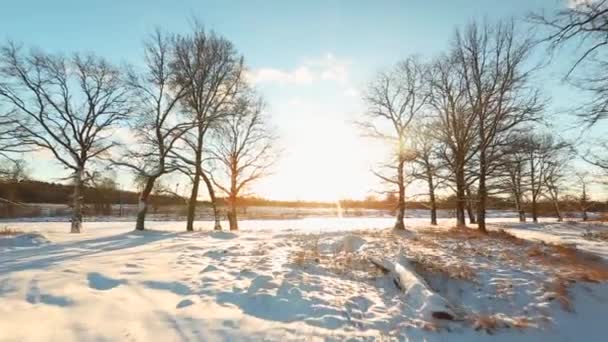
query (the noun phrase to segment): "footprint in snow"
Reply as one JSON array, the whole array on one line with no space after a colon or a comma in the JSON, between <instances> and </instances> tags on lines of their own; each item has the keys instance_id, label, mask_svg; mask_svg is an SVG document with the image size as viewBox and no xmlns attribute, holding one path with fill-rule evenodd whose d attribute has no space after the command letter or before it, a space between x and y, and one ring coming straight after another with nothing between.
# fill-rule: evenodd
<instances>
[{"instance_id":1,"label":"footprint in snow","mask_svg":"<svg viewBox=\"0 0 608 342\"><path fill-rule=\"evenodd\" d=\"M176 306L177 310L178 309L190 306L194 304L194 302L192 300L188 299L183 299L185 300L181 300Z\"/></svg>"},{"instance_id":2,"label":"footprint in snow","mask_svg":"<svg viewBox=\"0 0 608 342\"><path fill-rule=\"evenodd\" d=\"M218 270L219 269L215 266L213 265L209 265L203 269L200 273L204 273Z\"/></svg>"},{"instance_id":3,"label":"footprint in snow","mask_svg":"<svg viewBox=\"0 0 608 342\"><path fill-rule=\"evenodd\" d=\"M96 272L90 272L87 276L89 287L94 289L103 291L112 289L122 284L126 284L126 280L122 279L116 279L108 277Z\"/></svg>"},{"instance_id":4,"label":"footprint in snow","mask_svg":"<svg viewBox=\"0 0 608 342\"><path fill-rule=\"evenodd\" d=\"M189 287L179 282L172 281L168 282L158 281L145 281L141 283L150 289L163 290L171 292L177 295L181 295L185 296L191 294L191 291Z\"/></svg>"}]
</instances>

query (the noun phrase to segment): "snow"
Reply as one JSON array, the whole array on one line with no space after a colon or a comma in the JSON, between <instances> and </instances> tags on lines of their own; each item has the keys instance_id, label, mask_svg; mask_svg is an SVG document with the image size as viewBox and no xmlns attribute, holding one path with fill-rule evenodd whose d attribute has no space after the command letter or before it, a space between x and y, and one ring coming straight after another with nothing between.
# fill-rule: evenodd
<instances>
[{"instance_id":1,"label":"snow","mask_svg":"<svg viewBox=\"0 0 608 342\"><path fill-rule=\"evenodd\" d=\"M13 229L38 233L29 237L30 244L16 242L16 237L0 246L0 341L144 341L353 340L385 339L443 341L536 341L603 340L608 332L604 322L608 307L608 284L576 283L570 289L575 310L569 313L547 297L548 290L540 288L552 271L542 265L529 262L520 247L496 241L433 240L431 235L424 235L427 218L410 218L405 223L417 232L411 236L391 236L392 218L308 218L300 220L276 220L242 221L238 233L211 231L214 222L196 222L201 231L186 234L184 222L150 222L144 232L133 232L134 222L85 222L82 234L69 234L69 224L58 222L21 222L5 223ZM538 224L522 224L496 214L490 221L492 229L503 228L524 239L575 244L579 248L603 257L608 256L608 243L582 239L584 231L606 229L603 224L557 223L547 219ZM496 313L505 322L526 314L534 320L529 328L498 329L491 335L464 320L438 324L429 318L425 306L443 305L445 300L458 306L459 312ZM448 279L444 276L424 274L410 285L427 280L428 287L412 286L406 295L394 285L390 275L383 275L367 261L371 257L399 262L400 267L418 270L410 261L443 263L464 274L462 279ZM441 219L441 229L454 224L451 219ZM472 269L475 281L466 281L466 269ZM511 258L519 252L522 260Z\"/></svg>"},{"instance_id":2,"label":"snow","mask_svg":"<svg viewBox=\"0 0 608 342\"><path fill-rule=\"evenodd\" d=\"M30 233L25 233L19 234L12 236L0 236L0 248L5 247L15 247L19 248L24 247L34 247L50 243L50 241L42 234L34 232Z\"/></svg>"}]
</instances>

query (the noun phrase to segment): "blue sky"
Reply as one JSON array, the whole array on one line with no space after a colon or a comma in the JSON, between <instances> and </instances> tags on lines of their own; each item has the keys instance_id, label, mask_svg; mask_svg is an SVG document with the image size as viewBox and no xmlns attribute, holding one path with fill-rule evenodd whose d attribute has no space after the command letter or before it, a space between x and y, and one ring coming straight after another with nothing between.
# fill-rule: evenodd
<instances>
[{"instance_id":1,"label":"blue sky","mask_svg":"<svg viewBox=\"0 0 608 342\"><path fill-rule=\"evenodd\" d=\"M284 152L272 176L262 182L253 190L267 197L291 199L330 199L344 197L362 197L374 187L374 180L368 169L376 162L378 147L360 139L350 123L365 109L360 99L361 90L377 71L388 67L411 54L431 57L446 48L455 27L462 26L473 18L490 19L524 15L532 10L565 6L565 0L500 0L318 1L216 1L184 0L164 1L142 0L120 1L32 0L4 1L0 15L0 37L56 52L93 52L118 63L137 63L141 62L142 40L156 27L173 32L184 32L190 28L192 18L196 18L206 26L230 39L244 56L258 88L265 98L281 139L281 146ZM570 93L557 85L560 68L553 68L544 72L539 81L547 85L548 95L558 99L552 106L560 109L570 101ZM53 179L65 175L60 166L39 155L29 163L35 178ZM119 178L126 187L130 187L130 176L120 173ZM567 127L566 120L558 119L555 126Z\"/></svg>"}]
</instances>

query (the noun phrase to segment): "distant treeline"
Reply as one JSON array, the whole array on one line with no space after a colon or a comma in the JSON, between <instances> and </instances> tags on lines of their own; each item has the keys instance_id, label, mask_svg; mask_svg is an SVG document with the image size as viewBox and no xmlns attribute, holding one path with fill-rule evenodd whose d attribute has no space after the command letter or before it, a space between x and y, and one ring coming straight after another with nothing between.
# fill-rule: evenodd
<instances>
[{"instance_id":1,"label":"distant treeline","mask_svg":"<svg viewBox=\"0 0 608 342\"><path fill-rule=\"evenodd\" d=\"M36 203L65 204L70 203L73 191L73 186L69 185L32 180L21 180L16 182L12 181L6 181L0 182L0 198L17 203ZM85 187L84 194L84 199L86 203L92 204L96 203L105 204L137 204L138 200L138 193L133 191L124 191L112 188L101 188ZM154 201L159 205L184 204L183 199L175 196L163 195L154 195Z\"/></svg>"},{"instance_id":2,"label":"distant treeline","mask_svg":"<svg viewBox=\"0 0 608 342\"><path fill-rule=\"evenodd\" d=\"M19 181L6 181L0 182L0 198L15 203L34 203L67 204L71 203L73 187L70 185L32 180L21 180ZM101 208L114 204L137 204L139 193L134 191L125 191L113 188L103 188L85 187L84 198L86 204ZM258 206L300 208L336 208L338 203L334 202L312 201L289 201L273 200L257 197L237 198L237 205L241 207ZM357 200L345 199L339 201L339 206L344 209L361 209L394 210L397 204L396 198L389 196L384 199L375 199ZM151 202L155 206L184 205L186 199L173 195L157 195L152 195ZM489 208L500 210L509 210L513 209L513 203L506 197L490 197L488 204ZM456 205L456 199L453 195L437 200L438 209L454 209ZM408 201L405 206L409 209L428 209L430 203L423 201ZM589 211L608 211L608 203L594 201L590 207ZM551 201L539 202L539 211L543 213L552 212ZM564 208L571 211L577 211L575 204L563 201ZM218 198L218 204L224 206L226 202L224 198ZM210 203L207 201L198 201L203 205Z\"/></svg>"}]
</instances>

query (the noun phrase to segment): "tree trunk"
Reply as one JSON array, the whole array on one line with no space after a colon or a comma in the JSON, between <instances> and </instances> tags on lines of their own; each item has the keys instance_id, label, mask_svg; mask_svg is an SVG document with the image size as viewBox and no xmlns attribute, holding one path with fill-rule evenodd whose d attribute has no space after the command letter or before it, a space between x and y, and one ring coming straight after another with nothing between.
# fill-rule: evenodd
<instances>
[{"instance_id":1,"label":"tree trunk","mask_svg":"<svg viewBox=\"0 0 608 342\"><path fill-rule=\"evenodd\" d=\"M231 181L229 199L229 211L228 216L229 224L229 228L232 232L238 230L237 211L237 203L238 189L237 185L238 167L237 158L231 158Z\"/></svg>"},{"instance_id":2,"label":"tree trunk","mask_svg":"<svg viewBox=\"0 0 608 342\"><path fill-rule=\"evenodd\" d=\"M530 180L532 195L531 193L532 201L532 209L531 207L533 221L534 223L538 223L537 207L537 196L538 192L537 191L536 180L535 169L534 158L534 154L531 154L529 160L530 158Z\"/></svg>"},{"instance_id":3,"label":"tree trunk","mask_svg":"<svg viewBox=\"0 0 608 342\"><path fill-rule=\"evenodd\" d=\"M470 224L476 224L477 222L473 207L472 196L469 185L466 188L466 209L469 219Z\"/></svg>"},{"instance_id":4,"label":"tree trunk","mask_svg":"<svg viewBox=\"0 0 608 342\"><path fill-rule=\"evenodd\" d=\"M519 209L518 211L519 217L519 222L526 222L526 218L525 211L523 209Z\"/></svg>"},{"instance_id":5,"label":"tree trunk","mask_svg":"<svg viewBox=\"0 0 608 342\"><path fill-rule=\"evenodd\" d=\"M521 197L519 194L515 194L515 198L516 210L518 211L519 221L520 222L526 222L526 218L521 199Z\"/></svg>"},{"instance_id":6,"label":"tree trunk","mask_svg":"<svg viewBox=\"0 0 608 342\"><path fill-rule=\"evenodd\" d=\"M479 231L483 232L487 232L486 225L486 205L487 199L486 176L487 171L486 168L486 160L485 151L482 150L480 153L480 157L479 184L477 195L477 222Z\"/></svg>"},{"instance_id":7,"label":"tree trunk","mask_svg":"<svg viewBox=\"0 0 608 342\"><path fill-rule=\"evenodd\" d=\"M206 185L209 195L213 212L215 224L214 225L214 230L222 230L220 220L220 216L219 211L217 207L217 202L213 185L211 181L204 171L202 171L201 174L202 178Z\"/></svg>"},{"instance_id":8,"label":"tree trunk","mask_svg":"<svg viewBox=\"0 0 608 342\"><path fill-rule=\"evenodd\" d=\"M588 221L588 215L586 209L583 209L582 213L582 217L583 221Z\"/></svg>"},{"instance_id":9,"label":"tree trunk","mask_svg":"<svg viewBox=\"0 0 608 342\"><path fill-rule=\"evenodd\" d=\"M429 186L429 193L430 209L431 221L431 225L437 225L437 210L436 201L435 197L433 180L432 176L429 176L428 180Z\"/></svg>"},{"instance_id":10,"label":"tree trunk","mask_svg":"<svg viewBox=\"0 0 608 342\"><path fill-rule=\"evenodd\" d=\"M554 208L558 223L563 221L563 219L559 205L558 200L556 199L553 200Z\"/></svg>"},{"instance_id":11,"label":"tree trunk","mask_svg":"<svg viewBox=\"0 0 608 342\"><path fill-rule=\"evenodd\" d=\"M457 198L456 209L457 227L466 227L465 214L465 206L466 202L465 189L466 187L464 175L464 170L460 169L461 170L457 170L456 179L456 196Z\"/></svg>"},{"instance_id":12,"label":"tree trunk","mask_svg":"<svg viewBox=\"0 0 608 342\"><path fill-rule=\"evenodd\" d=\"M399 189L398 204L396 222L394 228L400 230L405 230L404 218L405 212L405 195L404 172L404 161L399 161L398 170L398 187Z\"/></svg>"},{"instance_id":13,"label":"tree trunk","mask_svg":"<svg viewBox=\"0 0 608 342\"><path fill-rule=\"evenodd\" d=\"M193 231L194 229L193 225L196 207L198 196L198 192L200 180L200 176L199 172L196 172L193 181L191 194L190 198L188 202L187 217L187 231Z\"/></svg>"},{"instance_id":14,"label":"tree trunk","mask_svg":"<svg viewBox=\"0 0 608 342\"><path fill-rule=\"evenodd\" d=\"M533 195L532 198L532 215L533 221L534 223L538 223L537 205L537 201L536 196Z\"/></svg>"},{"instance_id":15,"label":"tree trunk","mask_svg":"<svg viewBox=\"0 0 608 342\"><path fill-rule=\"evenodd\" d=\"M238 230L238 226L237 213L235 200L231 198L230 201L230 206L228 215L229 225L229 230L234 231Z\"/></svg>"},{"instance_id":16,"label":"tree trunk","mask_svg":"<svg viewBox=\"0 0 608 342\"><path fill-rule=\"evenodd\" d=\"M79 170L75 172L74 177L74 182L73 203L71 223L71 233L81 233L82 219L83 183L84 169L83 165Z\"/></svg>"},{"instance_id":17,"label":"tree trunk","mask_svg":"<svg viewBox=\"0 0 608 342\"><path fill-rule=\"evenodd\" d=\"M148 208L148 204L149 196L154 186L155 181L157 177L148 177L145 184L144 188L140 194L139 199L138 207L138 211L135 230L145 230L145 219Z\"/></svg>"}]
</instances>

